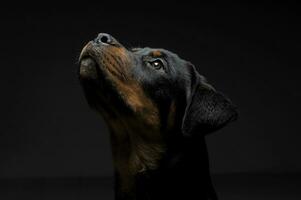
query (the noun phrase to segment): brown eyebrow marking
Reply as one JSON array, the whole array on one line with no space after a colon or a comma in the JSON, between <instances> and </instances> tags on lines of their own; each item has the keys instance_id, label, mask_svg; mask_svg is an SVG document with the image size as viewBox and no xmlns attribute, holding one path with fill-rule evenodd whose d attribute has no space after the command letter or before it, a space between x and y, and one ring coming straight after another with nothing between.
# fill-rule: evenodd
<instances>
[{"instance_id":1,"label":"brown eyebrow marking","mask_svg":"<svg viewBox=\"0 0 301 200\"><path fill-rule=\"evenodd\" d=\"M158 50L154 51L150 54L154 57L159 57L163 56L162 52Z\"/></svg>"}]
</instances>

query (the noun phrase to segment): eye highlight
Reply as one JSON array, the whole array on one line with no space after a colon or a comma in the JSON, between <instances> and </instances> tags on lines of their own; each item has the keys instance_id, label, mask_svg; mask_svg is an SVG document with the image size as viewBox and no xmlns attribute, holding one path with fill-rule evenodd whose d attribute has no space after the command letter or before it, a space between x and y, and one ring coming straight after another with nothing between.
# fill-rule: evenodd
<instances>
[{"instance_id":1,"label":"eye highlight","mask_svg":"<svg viewBox=\"0 0 301 200\"><path fill-rule=\"evenodd\" d=\"M164 69L164 62L160 59L155 59L151 61L148 61L148 62L153 68L157 70Z\"/></svg>"}]
</instances>

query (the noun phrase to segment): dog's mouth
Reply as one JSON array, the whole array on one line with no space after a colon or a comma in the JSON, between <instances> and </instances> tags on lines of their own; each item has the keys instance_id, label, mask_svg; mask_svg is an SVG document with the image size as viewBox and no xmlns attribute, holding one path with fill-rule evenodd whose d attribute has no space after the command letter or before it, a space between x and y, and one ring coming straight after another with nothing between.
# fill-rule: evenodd
<instances>
[{"instance_id":1,"label":"dog's mouth","mask_svg":"<svg viewBox=\"0 0 301 200\"><path fill-rule=\"evenodd\" d=\"M83 87L86 98L91 107L99 109L110 109L111 105L115 107L119 107L124 110L124 103L119 91L116 86L120 81L123 77L121 70L126 66L120 66L116 60L122 58L118 58L118 55L113 56L114 52L106 47L103 48L95 46L91 41L83 48L79 60L79 79Z\"/></svg>"},{"instance_id":2,"label":"dog's mouth","mask_svg":"<svg viewBox=\"0 0 301 200\"><path fill-rule=\"evenodd\" d=\"M95 54L95 50L90 41L83 49L80 55L79 60L79 79L82 81L94 83L100 78L101 78L99 72L100 74L100 66L97 60L97 56Z\"/></svg>"},{"instance_id":3,"label":"dog's mouth","mask_svg":"<svg viewBox=\"0 0 301 200\"><path fill-rule=\"evenodd\" d=\"M124 47L106 46L99 46L92 42L89 42L83 49L80 56L79 61L80 66L79 69L79 76L80 80L95 82L96 80L105 79L109 77L112 79L125 80L129 63L129 55L127 51Z\"/></svg>"}]
</instances>

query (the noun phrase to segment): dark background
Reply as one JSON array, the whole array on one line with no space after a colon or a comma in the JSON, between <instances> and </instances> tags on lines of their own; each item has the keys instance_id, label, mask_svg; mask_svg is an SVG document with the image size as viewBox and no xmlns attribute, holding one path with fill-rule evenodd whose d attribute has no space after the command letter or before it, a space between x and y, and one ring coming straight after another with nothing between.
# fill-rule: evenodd
<instances>
[{"instance_id":1,"label":"dark background","mask_svg":"<svg viewBox=\"0 0 301 200\"><path fill-rule=\"evenodd\" d=\"M235 173L262 174L295 174L301 172L300 95L300 44L300 19L297 4L195 4L185 4L175 3L165 6L158 3L145 1L139 3L140 7L135 7L135 3L110 5L103 2L96 4L60 5L40 4L36 7L28 5L13 5L1 8L1 90L0 106L1 110L0 153L0 179L29 178L76 177L104 177L112 175L111 155L108 131L102 119L88 107L77 79L77 60L82 47L100 32L110 33L122 43L131 47L138 46L162 47L172 51L195 64L200 72L218 89L226 94L238 105L240 112L239 120L223 129L207 137L212 174L231 174Z\"/></svg>"}]
</instances>

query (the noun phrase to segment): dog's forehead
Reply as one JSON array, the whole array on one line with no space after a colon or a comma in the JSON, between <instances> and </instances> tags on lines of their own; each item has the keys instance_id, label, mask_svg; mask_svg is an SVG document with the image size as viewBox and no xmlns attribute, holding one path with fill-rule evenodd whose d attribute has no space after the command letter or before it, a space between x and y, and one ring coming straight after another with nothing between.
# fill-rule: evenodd
<instances>
[{"instance_id":1,"label":"dog's forehead","mask_svg":"<svg viewBox=\"0 0 301 200\"><path fill-rule=\"evenodd\" d=\"M147 55L155 57L170 57L176 59L182 60L177 54L165 49L161 48L155 48L146 47L142 48L138 48L133 50L138 54L143 55Z\"/></svg>"}]
</instances>

